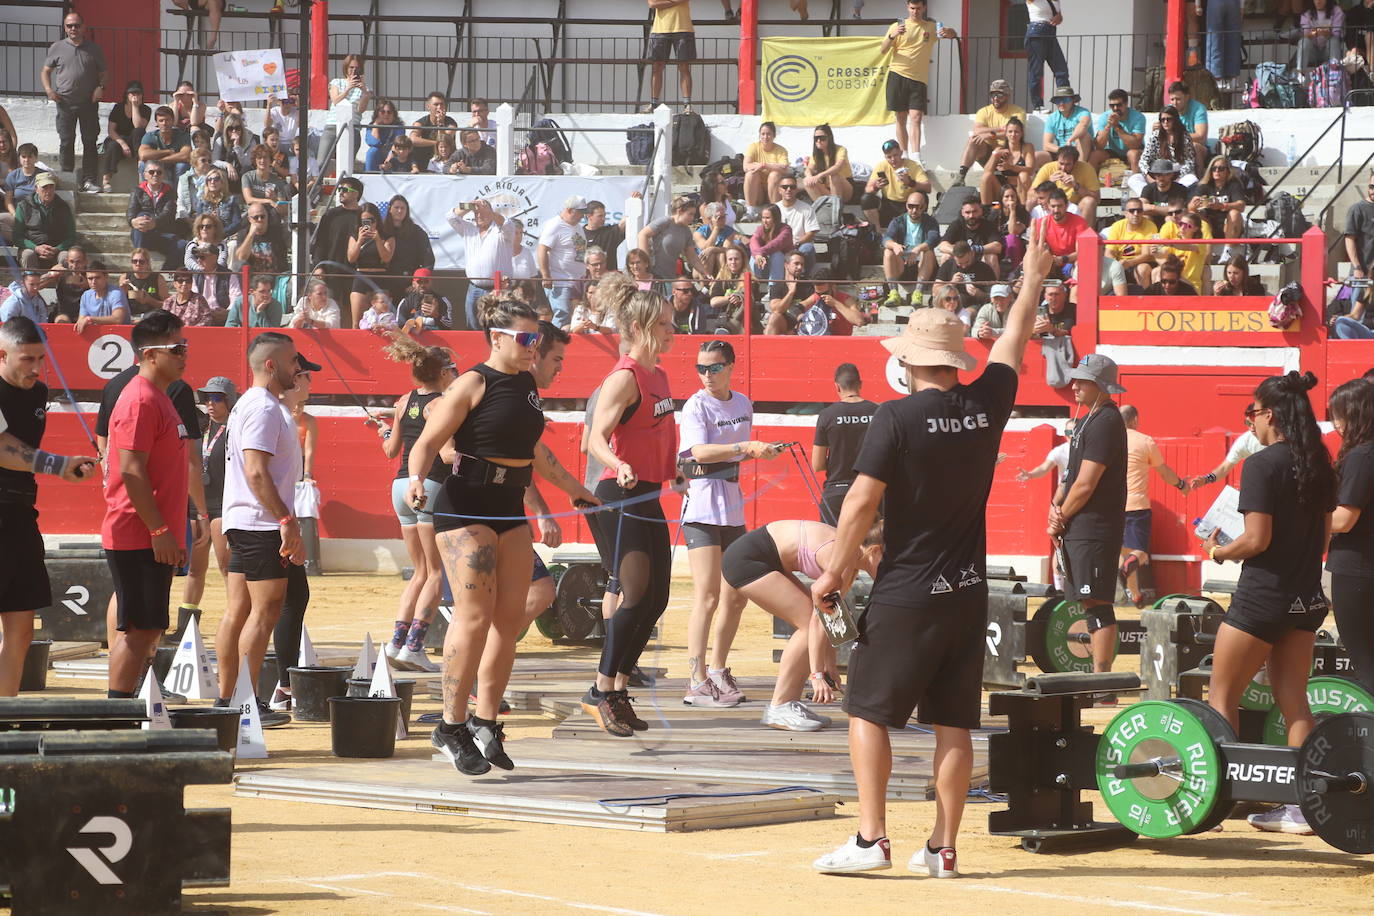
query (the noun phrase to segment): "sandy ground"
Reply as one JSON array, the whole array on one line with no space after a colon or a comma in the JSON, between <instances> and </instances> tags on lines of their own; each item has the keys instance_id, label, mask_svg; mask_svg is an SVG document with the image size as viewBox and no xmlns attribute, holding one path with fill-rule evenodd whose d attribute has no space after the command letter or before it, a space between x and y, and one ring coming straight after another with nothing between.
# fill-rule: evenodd
<instances>
[{"instance_id":1,"label":"sandy ground","mask_svg":"<svg viewBox=\"0 0 1374 916\"><path fill-rule=\"evenodd\" d=\"M1228 821L1223 832L1072 855L1031 855L1011 839L986 833L987 804L969 804L959 850L963 880L938 881L905 870L906 859L925 841L934 814L932 802L894 802L888 807L894 866L891 872L845 877L816 875L809 862L841 843L856 829L854 804L843 805L837 818L805 823L664 835L238 798L224 785L188 787L187 806L231 806L234 825L231 887L187 891L184 907L190 912L347 914L364 913L554 913L687 914L717 908L738 914L798 912L910 913L914 904L953 913L1017 912L1096 913L1111 911L1216 914L1367 912L1374 894L1374 861L1341 853L1313 837L1285 837L1255 832L1241 821ZM355 652L365 631L386 639L400 582L398 577L333 575L312 579L313 600L306 620L313 640L322 649ZM240 764L239 772L321 765L331 762L328 725L299 723L267 732L270 761ZM651 646L643 661L682 675L690 584L676 581L660 644ZM771 617L747 609L732 659L737 675L772 675ZM508 748L518 764L520 738L549 736L554 720L517 714L507 720ZM548 657L585 659L592 670L594 650L555 647L531 630L521 648ZM428 732L421 727L399 745L396 756L429 759ZM223 591L214 572L206 597L206 634L213 634ZM48 693L103 694L103 684L51 679ZM1100 727L1112 713L1096 709L1084 717ZM416 713L438 709L417 690ZM658 701L676 704L680 698L659 694Z\"/></svg>"}]
</instances>

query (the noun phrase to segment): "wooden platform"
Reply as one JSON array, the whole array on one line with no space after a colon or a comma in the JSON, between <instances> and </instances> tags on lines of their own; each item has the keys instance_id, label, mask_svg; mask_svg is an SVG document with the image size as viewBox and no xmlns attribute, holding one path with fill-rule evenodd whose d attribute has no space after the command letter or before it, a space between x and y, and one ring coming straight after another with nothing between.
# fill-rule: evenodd
<instances>
[{"instance_id":1,"label":"wooden platform","mask_svg":"<svg viewBox=\"0 0 1374 916\"><path fill-rule=\"evenodd\" d=\"M778 793L763 785L750 786L681 779L644 778L564 772L516 773L473 778L457 773L450 764L415 759L362 762L342 761L326 766L239 774L236 778L235 795L356 807L665 833L803 821L834 816L837 795L794 789Z\"/></svg>"},{"instance_id":2,"label":"wooden platform","mask_svg":"<svg viewBox=\"0 0 1374 916\"><path fill-rule=\"evenodd\" d=\"M556 739L530 739L508 742L507 749L517 763L518 772L564 772L573 770L610 776L697 780L730 785L808 786L850 799L858 796L848 754L793 750L757 750L747 753L736 750L715 750L667 748L655 749L604 742L572 742ZM932 798L934 788L931 757L927 755L894 755L893 771L888 788L889 799L924 800ZM985 766L975 772L975 785L985 782Z\"/></svg>"}]
</instances>

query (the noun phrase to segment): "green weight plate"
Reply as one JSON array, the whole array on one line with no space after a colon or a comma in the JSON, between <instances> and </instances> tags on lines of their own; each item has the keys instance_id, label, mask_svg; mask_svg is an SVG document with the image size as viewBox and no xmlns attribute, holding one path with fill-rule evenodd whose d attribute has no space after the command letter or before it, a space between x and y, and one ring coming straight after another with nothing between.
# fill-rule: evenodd
<instances>
[{"instance_id":1,"label":"green weight plate","mask_svg":"<svg viewBox=\"0 0 1374 916\"><path fill-rule=\"evenodd\" d=\"M1320 676L1309 679L1307 690L1308 701L1314 715L1320 717L1349 712L1374 712L1374 697L1359 684L1348 679L1332 676ZM1288 745L1285 719L1276 704L1265 718L1262 743L1279 746Z\"/></svg>"},{"instance_id":2,"label":"green weight plate","mask_svg":"<svg viewBox=\"0 0 1374 916\"><path fill-rule=\"evenodd\" d=\"M1175 698L1173 702L1186 708L1196 715L1218 746L1223 742L1236 742L1238 739L1229 722L1218 712L1205 702L1187 698ZM1188 833L1199 834L1209 831L1223 822L1230 814L1235 804L1230 796L1228 788L1228 781L1223 779L1216 803L1213 807L1211 813Z\"/></svg>"},{"instance_id":3,"label":"green weight plate","mask_svg":"<svg viewBox=\"0 0 1374 916\"><path fill-rule=\"evenodd\" d=\"M1096 758L1097 783L1107 807L1128 830L1154 838L1170 838L1191 832L1206 824L1222 798L1222 769L1217 744L1202 718L1188 705L1165 701L1140 701L1119 712L1101 735ZM1157 775L1117 779L1114 766L1141 763L1157 758L1170 762L1164 771Z\"/></svg>"},{"instance_id":4,"label":"green weight plate","mask_svg":"<svg viewBox=\"0 0 1374 916\"><path fill-rule=\"evenodd\" d=\"M1271 687L1268 682L1268 675L1267 668L1262 667L1257 675L1247 686L1241 695L1240 706L1244 709L1265 711L1275 708L1275 702Z\"/></svg>"},{"instance_id":5,"label":"green weight plate","mask_svg":"<svg viewBox=\"0 0 1374 916\"><path fill-rule=\"evenodd\" d=\"M556 584L559 577L565 572L567 568L566 564L557 563L553 563L546 566L550 574L554 579Z\"/></svg>"},{"instance_id":6,"label":"green weight plate","mask_svg":"<svg viewBox=\"0 0 1374 916\"><path fill-rule=\"evenodd\" d=\"M565 633L556 615L551 608L536 618L535 625L541 634L551 640L564 638Z\"/></svg>"},{"instance_id":7,"label":"green weight plate","mask_svg":"<svg viewBox=\"0 0 1374 916\"><path fill-rule=\"evenodd\" d=\"M1040 669L1046 673L1073 672L1089 672L1093 670L1090 645L1085 641L1077 641L1087 635L1087 620L1081 605L1077 602L1051 598L1042 603L1033 618L1039 624L1045 638L1042 645L1029 640L1027 650Z\"/></svg>"},{"instance_id":8,"label":"green weight plate","mask_svg":"<svg viewBox=\"0 0 1374 916\"><path fill-rule=\"evenodd\" d=\"M1174 593L1159 598L1152 604L1152 608L1157 609L1163 608L1166 602L1178 599L1196 597L1183 593Z\"/></svg>"},{"instance_id":9,"label":"green weight plate","mask_svg":"<svg viewBox=\"0 0 1374 916\"><path fill-rule=\"evenodd\" d=\"M1316 780L1360 774L1367 783L1374 779L1374 715L1364 712L1339 713L1319 723L1299 750L1297 768L1298 802L1310 828L1327 843L1346 852L1365 855L1374 852L1374 792L1333 791L1324 793L1317 791Z\"/></svg>"}]
</instances>

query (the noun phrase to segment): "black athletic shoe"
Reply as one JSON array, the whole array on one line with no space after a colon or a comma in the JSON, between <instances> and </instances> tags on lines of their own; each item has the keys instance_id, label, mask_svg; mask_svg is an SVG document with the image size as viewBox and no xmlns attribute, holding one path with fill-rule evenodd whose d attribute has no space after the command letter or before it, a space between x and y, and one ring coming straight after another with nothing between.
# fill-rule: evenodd
<instances>
[{"instance_id":1,"label":"black athletic shoe","mask_svg":"<svg viewBox=\"0 0 1374 916\"><path fill-rule=\"evenodd\" d=\"M616 691L607 695L615 711L616 718L627 725L634 731L646 731L649 727L648 723L638 717L632 706L632 701L627 691Z\"/></svg>"},{"instance_id":2,"label":"black athletic shoe","mask_svg":"<svg viewBox=\"0 0 1374 916\"><path fill-rule=\"evenodd\" d=\"M284 726L290 724L292 720L291 715L285 712L273 710L266 704L259 702L258 707L261 725L264 729Z\"/></svg>"},{"instance_id":3,"label":"black athletic shoe","mask_svg":"<svg viewBox=\"0 0 1374 916\"><path fill-rule=\"evenodd\" d=\"M504 770L513 770L515 765L505 752L503 746L503 724L498 723L493 727L477 724L471 716L466 724L472 735L472 739L482 756L493 765Z\"/></svg>"},{"instance_id":4,"label":"black athletic shoe","mask_svg":"<svg viewBox=\"0 0 1374 916\"><path fill-rule=\"evenodd\" d=\"M628 722L623 721L618 714L618 703L613 701L618 692L610 691L596 698L589 690L581 699L581 708L592 716L597 725L610 734L617 737L628 737L633 735L633 729Z\"/></svg>"},{"instance_id":5,"label":"black athletic shoe","mask_svg":"<svg viewBox=\"0 0 1374 916\"><path fill-rule=\"evenodd\" d=\"M628 686L640 688L647 687L653 687L656 683L656 678L636 665L628 675Z\"/></svg>"},{"instance_id":6,"label":"black athletic shoe","mask_svg":"<svg viewBox=\"0 0 1374 916\"><path fill-rule=\"evenodd\" d=\"M459 772L471 776L482 775L490 770L491 764L483 755L474 742L472 733L465 723L450 733L442 723L431 733L431 744L448 758Z\"/></svg>"}]
</instances>

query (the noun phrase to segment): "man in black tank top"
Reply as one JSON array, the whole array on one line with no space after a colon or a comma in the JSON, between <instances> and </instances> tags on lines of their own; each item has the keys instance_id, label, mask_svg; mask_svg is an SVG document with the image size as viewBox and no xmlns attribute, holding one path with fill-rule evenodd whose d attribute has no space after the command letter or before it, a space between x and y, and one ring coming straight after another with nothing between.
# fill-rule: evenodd
<instances>
[{"instance_id":1,"label":"man in black tank top","mask_svg":"<svg viewBox=\"0 0 1374 916\"><path fill-rule=\"evenodd\" d=\"M0 645L0 696L16 696L33 628L33 611L52 604L49 582L44 563L44 545L38 526L36 473L51 474L72 482L97 480L94 457L68 457L45 452L39 447L45 431L48 389L40 380L46 353L37 327L28 318L15 317L0 325L0 531L4 540L5 562L0 565L0 621L4 638Z\"/></svg>"},{"instance_id":2,"label":"man in black tank top","mask_svg":"<svg viewBox=\"0 0 1374 916\"><path fill-rule=\"evenodd\" d=\"M853 465L878 405L861 397L861 379L857 367L851 363L844 363L836 368L834 380L839 400L823 409L817 422L811 460L813 471L827 473L820 511L820 520L831 525L837 524L843 499L855 476Z\"/></svg>"}]
</instances>

